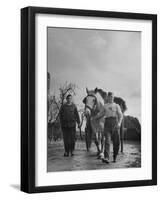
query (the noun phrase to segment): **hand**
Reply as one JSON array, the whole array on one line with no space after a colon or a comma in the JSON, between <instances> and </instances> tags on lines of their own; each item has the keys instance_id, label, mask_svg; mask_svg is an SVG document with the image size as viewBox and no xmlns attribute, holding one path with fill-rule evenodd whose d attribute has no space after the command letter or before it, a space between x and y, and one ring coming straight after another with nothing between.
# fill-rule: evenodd
<instances>
[{"instance_id":1,"label":"hand","mask_svg":"<svg viewBox=\"0 0 161 200\"><path fill-rule=\"evenodd\" d=\"M121 125L119 124L118 123L115 127L116 129L120 129Z\"/></svg>"},{"instance_id":2,"label":"hand","mask_svg":"<svg viewBox=\"0 0 161 200\"><path fill-rule=\"evenodd\" d=\"M79 130L81 128L81 124L79 122L78 126Z\"/></svg>"}]
</instances>

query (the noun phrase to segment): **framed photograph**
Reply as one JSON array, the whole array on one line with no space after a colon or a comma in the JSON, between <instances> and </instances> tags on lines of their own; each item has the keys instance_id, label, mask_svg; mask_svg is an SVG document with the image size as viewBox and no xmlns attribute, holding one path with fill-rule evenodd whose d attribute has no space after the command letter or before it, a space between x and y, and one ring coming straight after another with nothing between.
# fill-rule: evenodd
<instances>
[{"instance_id":1,"label":"framed photograph","mask_svg":"<svg viewBox=\"0 0 161 200\"><path fill-rule=\"evenodd\" d=\"M30 193L93 189L138 186L157 185L157 16L153 14L130 13L102 11L36 7L21 8L21 190Z\"/></svg>"}]
</instances>

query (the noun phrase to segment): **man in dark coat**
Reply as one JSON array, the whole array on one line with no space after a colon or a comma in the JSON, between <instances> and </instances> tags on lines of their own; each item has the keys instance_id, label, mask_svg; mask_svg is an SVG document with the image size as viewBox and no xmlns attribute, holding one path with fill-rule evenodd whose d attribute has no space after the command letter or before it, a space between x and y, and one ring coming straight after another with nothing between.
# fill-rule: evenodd
<instances>
[{"instance_id":1,"label":"man in dark coat","mask_svg":"<svg viewBox=\"0 0 161 200\"><path fill-rule=\"evenodd\" d=\"M74 155L73 153L75 145L76 127L76 121L78 125L79 128L80 124L80 120L76 105L72 102L72 95L69 94L66 98L67 102L63 105L60 111L60 121L63 134L64 145L65 151L64 156L69 156L69 152L70 153L72 157Z\"/></svg>"}]
</instances>

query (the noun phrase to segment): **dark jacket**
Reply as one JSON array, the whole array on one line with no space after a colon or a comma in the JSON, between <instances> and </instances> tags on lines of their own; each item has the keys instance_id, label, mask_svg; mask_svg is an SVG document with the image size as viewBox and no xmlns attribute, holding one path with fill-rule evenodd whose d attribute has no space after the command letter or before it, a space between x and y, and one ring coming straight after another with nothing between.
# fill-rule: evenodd
<instances>
[{"instance_id":1,"label":"dark jacket","mask_svg":"<svg viewBox=\"0 0 161 200\"><path fill-rule=\"evenodd\" d=\"M60 119L61 127L68 128L75 127L76 125L76 121L79 125L80 121L80 120L78 112L76 107L75 104L72 103L71 105L66 104L65 103L62 107L60 111Z\"/></svg>"}]
</instances>

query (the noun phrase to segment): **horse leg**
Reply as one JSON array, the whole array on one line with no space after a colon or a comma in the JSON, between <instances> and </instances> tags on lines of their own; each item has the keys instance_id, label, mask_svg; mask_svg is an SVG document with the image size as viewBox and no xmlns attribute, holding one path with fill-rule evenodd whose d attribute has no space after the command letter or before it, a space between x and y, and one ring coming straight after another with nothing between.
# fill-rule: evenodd
<instances>
[{"instance_id":1,"label":"horse leg","mask_svg":"<svg viewBox=\"0 0 161 200\"><path fill-rule=\"evenodd\" d=\"M121 134L120 133L121 139L120 137L121 143L121 153L123 153L123 139Z\"/></svg>"},{"instance_id":2,"label":"horse leg","mask_svg":"<svg viewBox=\"0 0 161 200\"><path fill-rule=\"evenodd\" d=\"M98 159L102 159L104 156L104 152L103 154L104 148L104 138L102 132L99 132L98 135L98 144L99 150L98 155Z\"/></svg>"},{"instance_id":3,"label":"horse leg","mask_svg":"<svg viewBox=\"0 0 161 200\"><path fill-rule=\"evenodd\" d=\"M121 148L121 153L123 153L123 147L124 133L124 125L123 121L122 121L120 129L120 134Z\"/></svg>"},{"instance_id":4,"label":"horse leg","mask_svg":"<svg viewBox=\"0 0 161 200\"><path fill-rule=\"evenodd\" d=\"M85 131L85 135L86 147L87 151L89 151L89 147L88 136L89 132L86 127Z\"/></svg>"},{"instance_id":5,"label":"horse leg","mask_svg":"<svg viewBox=\"0 0 161 200\"><path fill-rule=\"evenodd\" d=\"M100 151L100 152L98 156L99 159L102 159L104 156L104 136L102 132L100 132L99 135Z\"/></svg>"},{"instance_id":6,"label":"horse leg","mask_svg":"<svg viewBox=\"0 0 161 200\"><path fill-rule=\"evenodd\" d=\"M98 136L98 132L96 128L96 121L95 120L91 118L91 123L92 133L94 136L94 141L97 148L97 154L98 156L100 152L99 143Z\"/></svg>"},{"instance_id":7,"label":"horse leg","mask_svg":"<svg viewBox=\"0 0 161 200\"><path fill-rule=\"evenodd\" d=\"M98 158L101 152L100 143L99 137L99 133L97 131L95 134L95 142L97 149L97 154Z\"/></svg>"},{"instance_id":8,"label":"horse leg","mask_svg":"<svg viewBox=\"0 0 161 200\"><path fill-rule=\"evenodd\" d=\"M101 158L105 157L104 156L104 146L105 140L104 135L105 134L101 133Z\"/></svg>"}]
</instances>

